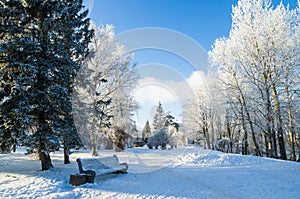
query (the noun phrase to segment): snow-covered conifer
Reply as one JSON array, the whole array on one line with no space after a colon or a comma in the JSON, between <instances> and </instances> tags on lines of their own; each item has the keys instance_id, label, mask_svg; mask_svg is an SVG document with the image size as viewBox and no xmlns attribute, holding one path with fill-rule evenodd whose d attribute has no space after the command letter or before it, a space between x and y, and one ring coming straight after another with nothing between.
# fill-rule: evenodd
<instances>
[{"instance_id":1,"label":"snow-covered conifer","mask_svg":"<svg viewBox=\"0 0 300 199\"><path fill-rule=\"evenodd\" d=\"M142 139L146 144L147 142L147 141L151 134L151 131L149 121L147 120L144 127L142 131Z\"/></svg>"},{"instance_id":2,"label":"snow-covered conifer","mask_svg":"<svg viewBox=\"0 0 300 199\"><path fill-rule=\"evenodd\" d=\"M71 115L72 108L71 103L71 95L73 82L77 71L80 66L80 62L87 54L87 45L92 35L92 31L88 29L89 23L89 19L86 18L88 11L83 11L82 1L66 1L58 0L46 1L42 0L32 1L27 1L16 0L12 1L3 1L0 6L1 12L1 33L7 36L1 37L1 55L5 59L1 68L1 75L3 80L1 86L1 117L5 117L6 122L2 125L1 129L5 129L10 128L8 124L16 124L26 135L22 141L30 147L29 152L37 151L40 155L43 170L49 169L52 165L49 153L57 149L60 137L68 137L69 133L73 132L74 127ZM14 113L18 117L10 117Z\"/></svg>"},{"instance_id":3,"label":"snow-covered conifer","mask_svg":"<svg viewBox=\"0 0 300 199\"><path fill-rule=\"evenodd\" d=\"M165 123L165 113L162 106L161 102L159 102L157 107L156 110L153 120L152 127L153 125L153 132L159 131L164 125Z\"/></svg>"}]
</instances>

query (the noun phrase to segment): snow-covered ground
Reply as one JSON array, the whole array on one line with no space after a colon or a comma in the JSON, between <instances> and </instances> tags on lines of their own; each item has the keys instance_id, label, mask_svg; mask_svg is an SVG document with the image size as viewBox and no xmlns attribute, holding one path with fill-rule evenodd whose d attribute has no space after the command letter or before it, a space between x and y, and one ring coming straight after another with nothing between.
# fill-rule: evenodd
<instances>
[{"instance_id":1,"label":"snow-covered ground","mask_svg":"<svg viewBox=\"0 0 300 199\"><path fill-rule=\"evenodd\" d=\"M121 162L123 161L129 164L129 174L125 174L110 176L102 179L97 179L95 183L91 184L87 184L76 187L69 185L69 178L70 174L78 173L78 168L75 160L79 157L90 157L89 153L84 151L75 152L71 156L72 164L66 165L62 164L63 157L61 151L51 154L52 160L55 167L48 171L40 171L40 162L31 160L28 156L25 156L23 150L19 150L13 154L0 155L0 198L112 198L196 198L300 198L300 163L290 162L271 159L222 153L194 147L187 147L170 150L149 150L145 148L138 148L128 149L124 152L117 154ZM112 151L100 151L101 156L106 156L116 154Z\"/></svg>"}]
</instances>

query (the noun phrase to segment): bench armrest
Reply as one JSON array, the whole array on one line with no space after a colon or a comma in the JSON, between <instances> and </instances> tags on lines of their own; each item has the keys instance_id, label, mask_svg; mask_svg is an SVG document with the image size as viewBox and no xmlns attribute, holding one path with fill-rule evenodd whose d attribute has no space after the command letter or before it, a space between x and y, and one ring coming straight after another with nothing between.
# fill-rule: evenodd
<instances>
[{"instance_id":1,"label":"bench armrest","mask_svg":"<svg viewBox=\"0 0 300 199\"><path fill-rule=\"evenodd\" d=\"M76 158L77 165L78 163L79 173L84 173L82 165L81 160L79 157L77 160Z\"/></svg>"},{"instance_id":2,"label":"bench armrest","mask_svg":"<svg viewBox=\"0 0 300 199\"><path fill-rule=\"evenodd\" d=\"M85 180L89 183L93 183L96 175L96 172L93 170L89 170L81 172L89 175L88 177L87 175L87 180Z\"/></svg>"},{"instance_id":3,"label":"bench armrest","mask_svg":"<svg viewBox=\"0 0 300 199\"><path fill-rule=\"evenodd\" d=\"M128 168L128 164L126 163L121 163L119 164L125 166L125 168L121 170L118 171L121 173L127 173Z\"/></svg>"}]
</instances>

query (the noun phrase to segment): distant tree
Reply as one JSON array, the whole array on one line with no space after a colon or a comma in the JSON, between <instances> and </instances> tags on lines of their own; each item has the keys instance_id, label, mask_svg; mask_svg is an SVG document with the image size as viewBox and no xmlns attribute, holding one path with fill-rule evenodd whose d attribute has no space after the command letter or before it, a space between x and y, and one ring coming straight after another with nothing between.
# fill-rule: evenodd
<instances>
[{"instance_id":1,"label":"distant tree","mask_svg":"<svg viewBox=\"0 0 300 199\"><path fill-rule=\"evenodd\" d=\"M151 131L149 121L147 120L143 129L142 134L142 139L146 144L147 142L147 141L151 134Z\"/></svg>"},{"instance_id":2,"label":"distant tree","mask_svg":"<svg viewBox=\"0 0 300 199\"><path fill-rule=\"evenodd\" d=\"M164 127L162 128L154 134L148 138L148 142L147 145L149 149L152 149L154 147L156 149L158 149L159 146L161 146L161 149L166 149L167 144L169 144L170 138L169 132L167 127Z\"/></svg>"},{"instance_id":3,"label":"distant tree","mask_svg":"<svg viewBox=\"0 0 300 199\"><path fill-rule=\"evenodd\" d=\"M176 129L177 132L179 127L178 123L177 123L174 121L175 117L170 114L172 113L168 112L166 113L165 113L164 117L165 121L164 124L165 127L172 126Z\"/></svg>"},{"instance_id":4,"label":"distant tree","mask_svg":"<svg viewBox=\"0 0 300 199\"><path fill-rule=\"evenodd\" d=\"M162 106L161 102L159 102L153 121L153 130L154 128L152 135L147 137L147 144L148 148L152 149L153 147L157 149L160 145L162 149L165 149L167 145L170 141L175 129L177 132L179 127L178 123L174 122L175 117L173 117L170 113L170 112L165 113ZM143 137L144 135L144 131L145 129L145 133L148 129L147 124L148 120L147 119L143 132Z\"/></svg>"},{"instance_id":5,"label":"distant tree","mask_svg":"<svg viewBox=\"0 0 300 199\"><path fill-rule=\"evenodd\" d=\"M160 101L159 103L155 113L153 120L153 125L152 123L153 128L153 132L152 133L158 132L160 129L164 127L173 126L178 130L178 124L175 122L174 121L175 117L170 114L172 113L168 112L165 113L161 103Z\"/></svg>"},{"instance_id":6,"label":"distant tree","mask_svg":"<svg viewBox=\"0 0 300 199\"><path fill-rule=\"evenodd\" d=\"M10 128L12 124L19 128L22 134L27 133L22 142L30 147L28 153L36 152L40 155L42 170L48 170L52 165L49 153L56 150L60 144L59 139L62 137L67 138L69 133L73 133L74 126L71 120L71 95L74 78L80 66L80 61L88 54L87 46L94 31L88 29L90 20L86 18L88 11L83 11L82 0L75 0L65 1L59 0L47 1L43 0L31 1L26 1L16 0L14 1L4 1L0 3L1 19L0 54L3 61L1 64L1 74L3 81L1 85L1 116L4 120L1 127L1 134L6 132ZM19 134L15 137L20 138Z\"/></svg>"},{"instance_id":7,"label":"distant tree","mask_svg":"<svg viewBox=\"0 0 300 199\"><path fill-rule=\"evenodd\" d=\"M164 126L165 122L164 113L165 115L161 102L159 102L158 107L157 106L156 110L153 120L153 125L152 123L153 128L153 132L155 132L159 130Z\"/></svg>"}]
</instances>

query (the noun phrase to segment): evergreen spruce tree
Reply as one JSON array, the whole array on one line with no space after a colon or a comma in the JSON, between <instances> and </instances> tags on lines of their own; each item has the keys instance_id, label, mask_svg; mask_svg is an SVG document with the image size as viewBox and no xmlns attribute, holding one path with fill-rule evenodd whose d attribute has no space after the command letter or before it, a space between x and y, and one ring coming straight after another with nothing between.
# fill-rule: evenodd
<instances>
[{"instance_id":1,"label":"evergreen spruce tree","mask_svg":"<svg viewBox=\"0 0 300 199\"><path fill-rule=\"evenodd\" d=\"M165 114L165 118L164 116L165 121L164 125L165 127L172 126L177 130L175 131L178 131L179 125L178 123L174 122L175 117L170 114L172 113L168 112Z\"/></svg>"},{"instance_id":2,"label":"evergreen spruce tree","mask_svg":"<svg viewBox=\"0 0 300 199\"><path fill-rule=\"evenodd\" d=\"M178 124L172 120L176 119L170 114L170 112L165 113L162 106L161 102L159 102L158 107L157 106L156 112L154 116L153 123L153 133L158 132L162 127L166 127L172 125L178 130Z\"/></svg>"},{"instance_id":3,"label":"evergreen spruce tree","mask_svg":"<svg viewBox=\"0 0 300 199\"><path fill-rule=\"evenodd\" d=\"M12 104L8 102L9 96L14 97L12 96L21 98L22 96L18 95L16 88L16 82L15 77L18 73L17 67L13 71L14 65L9 65L10 60L8 55L17 49L9 48L12 44L19 45L21 36L24 31L18 26L13 26L12 22L16 23L20 22L19 17L24 17L22 10L22 6L20 3L10 2L13 8L11 14L9 9L5 8L3 4L0 4L0 17L1 22L0 31L0 40L1 38L0 47L0 57L1 55L0 64L1 86L0 95L1 104L0 115L0 152L5 153L10 151L10 147L14 145L14 137L18 136L17 133L21 123L17 122L14 118L21 116L12 108ZM15 103L15 106L20 104ZM5 40L7 42L2 42ZM7 68L10 67L10 70Z\"/></svg>"},{"instance_id":4,"label":"evergreen spruce tree","mask_svg":"<svg viewBox=\"0 0 300 199\"><path fill-rule=\"evenodd\" d=\"M0 144L2 152L8 152L11 147L16 144L17 138L24 134L25 130L28 129L29 122L31 118L30 115L29 97L26 93L31 89L31 85L35 83L34 77L36 73L35 64L35 59L34 54L36 50L36 45L31 36L31 31L27 29L31 25L30 17L27 16L25 8L21 1L16 0L14 1L5 1L0 4L0 17L1 22L0 31L0 44L1 66L0 73L1 77L0 92L0 98L1 102L0 107L1 116L0 131Z\"/></svg>"},{"instance_id":5,"label":"evergreen spruce tree","mask_svg":"<svg viewBox=\"0 0 300 199\"><path fill-rule=\"evenodd\" d=\"M143 129L142 134L142 139L146 144L148 139L151 135L151 131L149 123L149 121L147 120Z\"/></svg>"},{"instance_id":6,"label":"evergreen spruce tree","mask_svg":"<svg viewBox=\"0 0 300 199\"><path fill-rule=\"evenodd\" d=\"M74 132L74 127L71 113L72 109L71 100L71 96L73 81L80 66L79 63L88 53L87 46L94 32L88 29L90 20L86 18L88 11L83 11L82 0L71 0L67 1L61 0L13 0L2 2L0 6L1 16L1 44L0 48L1 62L1 70L0 74L2 78L0 95L1 103L1 119L3 118L1 125L1 135L15 139L20 137L20 135L26 133L25 139L21 140L30 147L29 154L36 151L39 153L43 170L49 169L52 165L49 153L57 149L60 143L58 138L69 139ZM8 135L7 133L13 124L17 128L12 135ZM64 142L66 150L71 142Z\"/></svg>"},{"instance_id":7,"label":"evergreen spruce tree","mask_svg":"<svg viewBox=\"0 0 300 199\"><path fill-rule=\"evenodd\" d=\"M158 131L164 126L165 122L164 114L165 116L165 114L161 103L160 101L156 110L156 112L153 119L153 132L157 132Z\"/></svg>"}]
</instances>

